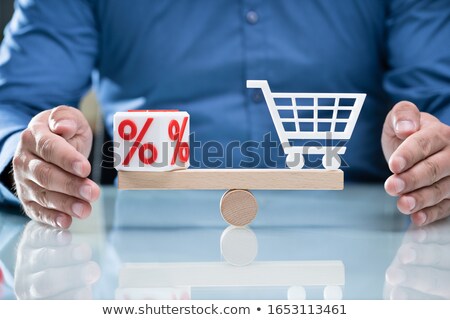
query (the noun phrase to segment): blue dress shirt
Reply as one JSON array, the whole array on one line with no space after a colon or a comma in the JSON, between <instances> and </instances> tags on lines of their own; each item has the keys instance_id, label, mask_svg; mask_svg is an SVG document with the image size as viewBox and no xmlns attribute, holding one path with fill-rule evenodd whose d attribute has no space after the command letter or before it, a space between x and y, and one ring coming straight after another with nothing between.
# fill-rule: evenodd
<instances>
[{"instance_id":1,"label":"blue dress shirt","mask_svg":"<svg viewBox=\"0 0 450 320\"><path fill-rule=\"evenodd\" d=\"M446 123L450 122L450 1L446 0L265 0L132 0L19 0L12 20L6 30L0 54L0 172L11 160L21 132L33 116L42 111L63 104L77 106L81 97L93 85L100 101L108 130L112 132L112 117L115 112L131 109L176 108L180 106L191 114L191 132L195 132L195 141L216 141L223 145L231 142L262 141L268 132L277 140L273 124L260 91L245 88L246 79L267 79L274 92L342 92L367 93L367 98L343 159L347 162L346 178L367 181L379 181L387 177L388 169L381 150L380 137L384 119L393 104L403 99L416 103L421 110L433 114ZM267 162L255 163L235 148L229 150L234 156L231 162L224 161L221 166L237 166L243 159L246 166L267 166ZM204 165L198 148L192 156L198 166ZM2 201L14 198L2 185ZM278 157L273 165L284 166L284 158ZM254 147L251 151L263 157L262 149Z\"/></svg>"}]
</instances>

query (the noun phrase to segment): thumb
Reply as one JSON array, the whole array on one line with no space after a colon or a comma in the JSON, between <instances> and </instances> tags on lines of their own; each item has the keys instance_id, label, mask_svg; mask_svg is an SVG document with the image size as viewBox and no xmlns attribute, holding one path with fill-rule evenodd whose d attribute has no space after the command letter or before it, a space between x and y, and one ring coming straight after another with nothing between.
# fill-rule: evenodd
<instances>
[{"instance_id":1,"label":"thumb","mask_svg":"<svg viewBox=\"0 0 450 320\"><path fill-rule=\"evenodd\" d=\"M85 117L78 109L66 106L60 106L53 109L52 110L48 118L48 128L54 133L62 137L72 145L78 151L87 157L89 155L92 145L92 131Z\"/></svg>"},{"instance_id":2,"label":"thumb","mask_svg":"<svg viewBox=\"0 0 450 320\"><path fill-rule=\"evenodd\" d=\"M51 110L48 120L49 129L54 133L63 137L64 139L69 140L71 139L80 132L82 132L88 128L88 124L82 113L77 109L72 107L64 106L59 106Z\"/></svg>"},{"instance_id":3,"label":"thumb","mask_svg":"<svg viewBox=\"0 0 450 320\"><path fill-rule=\"evenodd\" d=\"M409 136L420 129L420 112L418 108L413 103L406 101L401 101L395 105L388 115L387 124L392 130L393 135L397 136L399 139L404 140Z\"/></svg>"}]
</instances>

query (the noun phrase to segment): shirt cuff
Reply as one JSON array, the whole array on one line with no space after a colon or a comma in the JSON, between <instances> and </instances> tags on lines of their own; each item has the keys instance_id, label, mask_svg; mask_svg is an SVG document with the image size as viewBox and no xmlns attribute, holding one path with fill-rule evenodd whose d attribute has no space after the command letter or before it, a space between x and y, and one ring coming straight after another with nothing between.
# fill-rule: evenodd
<instances>
[{"instance_id":1,"label":"shirt cuff","mask_svg":"<svg viewBox=\"0 0 450 320\"><path fill-rule=\"evenodd\" d=\"M9 136L6 140L2 147L0 154L0 172L3 172L11 161L13 157L18 144L20 139L21 131L18 131ZM2 183L0 183L0 202L3 203L18 204L20 203L16 196Z\"/></svg>"}]
</instances>

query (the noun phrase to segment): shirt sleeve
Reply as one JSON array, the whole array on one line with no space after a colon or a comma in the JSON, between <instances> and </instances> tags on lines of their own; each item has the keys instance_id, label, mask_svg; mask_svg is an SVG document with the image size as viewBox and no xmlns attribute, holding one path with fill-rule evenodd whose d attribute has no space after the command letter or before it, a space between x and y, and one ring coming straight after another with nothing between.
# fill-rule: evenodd
<instances>
[{"instance_id":1,"label":"shirt sleeve","mask_svg":"<svg viewBox=\"0 0 450 320\"><path fill-rule=\"evenodd\" d=\"M32 117L42 111L62 104L77 106L81 97L89 89L91 82L91 73L95 66L98 49L98 36L93 5L87 0L17 0L15 4L15 12L12 19L6 28L3 41L0 48L0 172L7 170L18 143L21 131L26 128ZM9 190L0 183L0 202L17 201Z\"/></svg>"},{"instance_id":2,"label":"shirt sleeve","mask_svg":"<svg viewBox=\"0 0 450 320\"><path fill-rule=\"evenodd\" d=\"M387 44L386 48L388 69L384 82L384 86L391 98L393 103L403 100L408 100L416 104L422 111L430 113L436 116L443 122L450 125L450 8L449 0L425 0L421 1L407 0L394 0L389 2L388 16L386 28Z\"/></svg>"}]
</instances>

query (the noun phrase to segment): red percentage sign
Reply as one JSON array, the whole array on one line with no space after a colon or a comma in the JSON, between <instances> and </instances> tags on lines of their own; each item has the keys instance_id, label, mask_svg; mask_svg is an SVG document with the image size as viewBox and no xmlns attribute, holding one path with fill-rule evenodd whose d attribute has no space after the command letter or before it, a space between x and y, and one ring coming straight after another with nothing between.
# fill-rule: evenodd
<instances>
[{"instance_id":1,"label":"red percentage sign","mask_svg":"<svg viewBox=\"0 0 450 320\"><path fill-rule=\"evenodd\" d=\"M148 143L142 144L141 143L153 120L153 118L147 118L146 122L139 133L136 125L132 120L128 119L124 120L119 124L118 131L120 137L125 141L131 141L135 139L133 144L130 149L123 162L123 165L128 166L135 152L139 149L139 158L141 162L147 165L151 165L156 160L157 156L157 150L152 143ZM150 157L145 155L145 154L148 149L151 153ZM129 128L129 133L125 132L125 128ZM135 138L137 134L137 138Z\"/></svg>"},{"instance_id":2,"label":"red percentage sign","mask_svg":"<svg viewBox=\"0 0 450 320\"><path fill-rule=\"evenodd\" d=\"M188 142L181 142L183 137L186 126L189 117L185 117L182 122L181 129L178 121L173 119L169 124L168 130L169 136L171 140L176 142L175 148L171 163L173 165L176 163L177 156L181 162L185 163L188 161L190 152Z\"/></svg>"}]
</instances>

